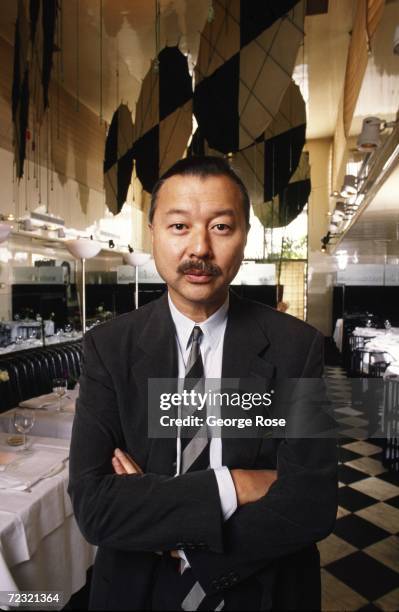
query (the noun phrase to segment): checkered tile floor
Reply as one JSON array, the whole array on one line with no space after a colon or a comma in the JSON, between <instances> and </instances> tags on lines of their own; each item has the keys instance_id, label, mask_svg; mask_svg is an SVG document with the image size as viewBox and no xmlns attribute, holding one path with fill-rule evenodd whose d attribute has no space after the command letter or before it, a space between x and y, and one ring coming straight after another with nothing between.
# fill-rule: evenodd
<instances>
[{"instance_id":1,"label":"checkered tile floor","mask_svg":"<svg viewBox=\"0 0 399 612\"><path fill-rule=\"evenodd\" d=\"M339 367L326 367L326 376L331 397L335 406L335 416L340 425L339 460L339 504L336 527L333 534L318 544L321 556L322 574L322 607L324 611L363 610L399 610L399 474L388 472L381 463L382 451L376 439L367 439L368 422L361 411L353 407L349 382L343 369Z\"/></svg>"}]
</instances>

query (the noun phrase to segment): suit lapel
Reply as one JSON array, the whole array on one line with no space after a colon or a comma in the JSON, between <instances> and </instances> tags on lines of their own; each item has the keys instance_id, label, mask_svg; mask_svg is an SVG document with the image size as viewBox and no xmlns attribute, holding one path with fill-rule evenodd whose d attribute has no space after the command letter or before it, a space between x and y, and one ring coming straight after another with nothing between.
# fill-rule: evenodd
<instances>
[{"instance_id":1,"label":"suit lapel","mask_svg":"<svg viewBox=\"0 0 399 612\"><path fill-rule=\"evenodd\" d=\"M268 390L275 368L273 364L267 361L267 350L270 344L265 332L251 312L247 310L251 305L240 299L237 295L230 291L230 303L223 350L222 379L238 379L239 388L248 387L249 382L251 389L260 392ZM231 468L235 467L248 468L253 467L262 439L263 438L223 438L222 448L223 464ZM230 416L228 407L222 406L222 417ZM242 417L249 416L243 410ZM248 380L246 385L244 379Z\"/></svg>"},{"instance_id":2,"label":"suit lapel","mask_svg":"<svg viewBox=\"0 0 399 612\"><path fill-rule=\"evenodd\" d=\"M148 409L148 384L152 384L150 379L170 379L174 391L176 386L172 381L177 380L178 370L177 352L174 323L171 317L168 301L167 292L154 304L154 307L140 335L137 344L139 350L132 365L132 370L137 389L141 389L140 403L142 411L147 415ZM161 438L150 438L147 465L147 471L154 471L155 473L174 474L174 464L176 457L176 434L175 428L168 428L169 434L175 437ZM168 414L175 416L171 409Z\"/></svg>"}]
</instances>

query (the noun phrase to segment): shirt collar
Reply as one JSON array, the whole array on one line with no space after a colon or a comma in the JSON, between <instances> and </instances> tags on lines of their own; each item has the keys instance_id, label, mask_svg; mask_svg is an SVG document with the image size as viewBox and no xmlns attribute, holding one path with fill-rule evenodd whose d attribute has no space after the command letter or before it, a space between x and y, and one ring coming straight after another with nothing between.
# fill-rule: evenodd
<instances>
[{"instance_id":1,"label":"shirt collar","mask_svg":"<svg viewBox=\"0 0 399 612\"><path fill-rule=\"evenodd\" d=\"M192 320L180 312L173 303L168 292L168 301L171 314L176 330L180 346L186 351L194 326L196 325L200 326L205 338L211 347L216 347L225 328L227 320L227 316L229 305L229 294L220 308L212 314L209 318L202 322L196 323Z\"/></svg>"}]
</instances>

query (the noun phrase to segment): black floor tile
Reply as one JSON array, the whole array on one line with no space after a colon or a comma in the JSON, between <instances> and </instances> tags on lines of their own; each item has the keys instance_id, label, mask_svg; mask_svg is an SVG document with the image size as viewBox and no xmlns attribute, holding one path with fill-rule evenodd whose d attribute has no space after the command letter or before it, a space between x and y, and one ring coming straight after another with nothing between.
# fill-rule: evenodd
<instances>
[{"instance_id":1,"label":"black floor tile","mask_svg":"<svg viewBox=\"0 0 399 612\"><path fill-rule=\"evenodd\" d=\"M362 549L380 540L384 539L391 534L360 517L351 513L337 520L334 530L334 534L358 548Z\"/></svg>"},{"instance_id":2,"label":"black floor tile","mask_svg":"<svg viewBox=\"0 0 399 612\"><path fill-rule=\"evenodd\" d=\"M376 503L375 499L352 488L347 486L343 487L339 487L338 494L339 505L353 512L360 510Z\"/></svg>"},{"instance_id":3,"label":"black floor tile","mask_svg":"<svg viewBox=\"0 0 399 612\"><path fill-rule=\"evenodd\" d=\"M399 486L399 473L395 472L390 472L388 471L378 476L384 481L394 485Z\"/></svg>"},{"instance_id":4,"label":"black floor tile","mask_svg":"<svg viewBox=\"0 0 399 612\"><path fill-rule=\"evenodd\" d=\"M362 552L358 551L326 566L326 570L370 601L374 601L390 591L398 587L398 574L389 568Z\"/></svg>"},{"instance_id":5,"label":"black floor tile","mask_svg":"<svg viewBox=\"0 0 399 612\"><path fill-rule=\"evenodd\" d=\"M369 475L360 471L343 464L338 466L338 480L346 484L350 484L369 477Z\"/></svg>"},{"instance_id":6,"label":"black floor tile","mask_svg":"<svg viewBox=\"0 0 399 612\"><path fill-rule=\"evenodd\" d=\"M345 463L352 460L357 459L362 456L363 455L361 455L350 450L339 446L338 450L338 454L339 460L341 463Z\"/></svg>"},{"instance_id":7,"label":"black floor tile","mask_svg":"<svg viewBox=\"0 0 399 612\"><path fill-rule=\"evenodd\" d=\"M394 507L399 509L399 494L398 496L391 498L384 502ZM398 532L399 530L399 524L398 526Z\"/></svg>"},{"instance_id":8,"label":"black floor tile","mask_svg":"<svg viewBox=\"0 0 399 612\"><path fill-rule=\"evenodd\" d=\"M354 438L346 437L340 437L339 444L341 446L343 446L349 444L353 442L355 442L359 441Z\"/></svg>"}]
</instances>

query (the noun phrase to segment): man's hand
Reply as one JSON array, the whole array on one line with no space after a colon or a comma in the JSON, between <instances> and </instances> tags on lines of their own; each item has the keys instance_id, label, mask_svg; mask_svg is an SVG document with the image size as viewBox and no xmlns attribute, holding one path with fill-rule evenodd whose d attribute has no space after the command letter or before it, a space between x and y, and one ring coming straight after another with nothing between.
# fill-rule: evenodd
<instances>
[{"instance_id":1,"label":"man's hand","mask_svg":"<svg viewBox=\"0 0 399 612\"><path fill-rule=\"evenodd\" d=\"M143 472L139 465L125 452L123 452L119 449L115 449L113 458L112 459L112 465L116 474L120 475L129 474L143 474Z\"/></svg>"},{"instance_id":2,"label":"man's hand","mask_svg":"<svg viewBox=\"0 0 399 612\"><path fill-rule=\"evenodd\" d=\"M135 462L133 458L125 452L123 452L119 449L115 449L113 458L112 459L112 465L114 470L117 475L134 474L143 474L143 472L139 465ZM171 550L170 554L173 558L180 559L179 554L177 550Z\"/></svg>"},{"instance_id":3,"label":"man's hand","mask_svg":"<svg viewBox=\"0 0 399 612\"><path fill-rule=\"evenodd\" d=\"M277 479L277 472L274 470L254 470L232 469L231 474L236 491L238 506L257 501L265 495L266 495L270 487Z\"/></svg>"}]
</instances>

